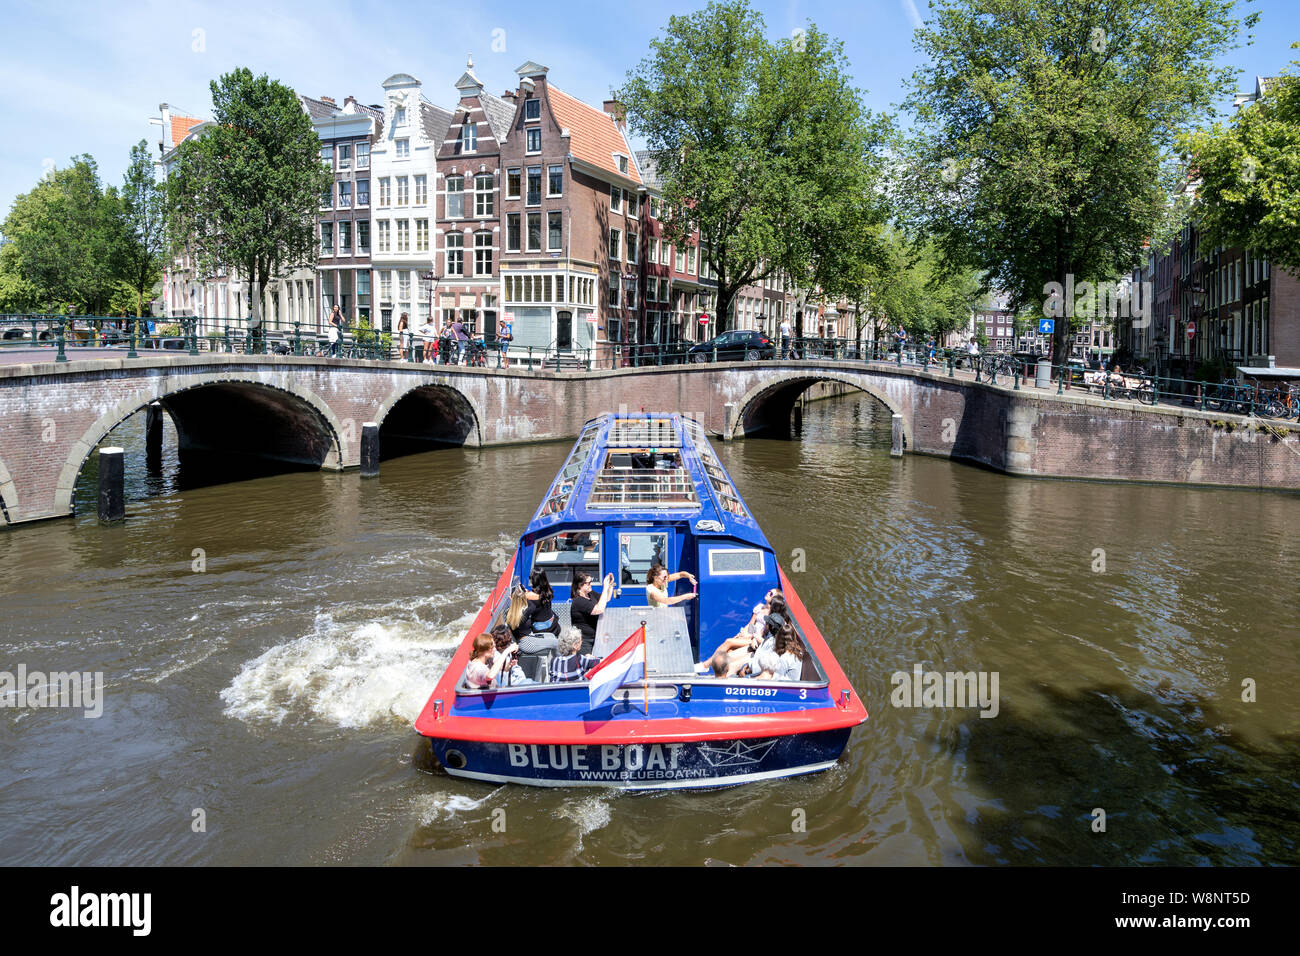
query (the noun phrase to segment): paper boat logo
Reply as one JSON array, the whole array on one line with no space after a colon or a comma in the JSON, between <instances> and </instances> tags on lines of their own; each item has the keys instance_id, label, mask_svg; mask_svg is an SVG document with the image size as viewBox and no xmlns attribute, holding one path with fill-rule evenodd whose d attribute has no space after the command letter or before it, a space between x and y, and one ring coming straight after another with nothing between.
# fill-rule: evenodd
<instances>
[{"instance_id":1,"label":"paper boat logo","mask_svg":"<svg viewBox=\"0 0 1300 956\"><path fill-rule=\"evenodd\" d=\"M716 768L760 764L777 742L776 738L765 741L757 742L735 741L723 746L708 744L701 744L700 753L710 765Z\"/></svg>"}]
</instances>

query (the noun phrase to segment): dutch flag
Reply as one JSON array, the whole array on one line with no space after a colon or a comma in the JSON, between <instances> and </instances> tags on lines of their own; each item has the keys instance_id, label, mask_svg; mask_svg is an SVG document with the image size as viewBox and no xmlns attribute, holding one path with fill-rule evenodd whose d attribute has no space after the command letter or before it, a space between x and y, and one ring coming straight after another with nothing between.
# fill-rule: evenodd
<instances>
[{"instance_id":1,"label":"dutch flag","mask_svg":"<svg viewBox=\"0 0 1300 956\"><path fill-rule=\"evenodd\" d=\"M585 675L589 683L589 708L593 709L609 699L617 688L623 684L643 679L646 673L646 652L645 627L643 623L631 636Z\"/></svg>"}]
</instances>

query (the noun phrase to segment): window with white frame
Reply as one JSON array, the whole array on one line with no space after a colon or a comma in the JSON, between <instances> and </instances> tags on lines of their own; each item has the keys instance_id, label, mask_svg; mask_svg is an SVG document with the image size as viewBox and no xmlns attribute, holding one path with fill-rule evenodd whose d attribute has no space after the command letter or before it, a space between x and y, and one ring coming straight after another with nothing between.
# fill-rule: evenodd
<instances>
[{"instance_id":1,"label":"window with white frame","mask_svg":"<svg viewBox=\"0 0 1300 956\"><path fill-rule=\"evenodd\" d=\"M322 222L320 226L321 246L321 255L333 255L333 222Z\"/></svg>"},{"instance_id":2,"label":"window with white frame","mask_svg":"<svg viewBox=\"0 0 1300 956\"><path fill-rule=\"evenodd\" d=\"M507 168L506 187L506 199L519 199L521 186L521 167Z\"/></svg>"},{"instance_id":3,"label":"window with white frame","mask_svg":"<svg viewBox=\"0 0 1300 956\"><path fill-rule=\"evenodd\" d=\"M492 174L480 174L475 177L475 217L490 217L495 215L494 192L494 178Z\"/></svg>"},{"instance_id":4,"label":"window with white frame","mask_svg":"<svg viewBox=\"0 0 1300 956\"><path fill-rule=\"evenodd\" d=\"M330 183L325 189L322 194L321 201L321 209L327 209L332 208L333 202L333 196L334 184Z\"/></svg>"},{"instance_id":5,"label":"window with white frame","mask_svg":"<svg viewBox=\"0 0 1300 956\"><path fill-rule=\"evenodd\" d=\"M547 193L548 197L557 197L563 194L563 165L550 165L548 168L548 188Z\"/></svg>"},{"instance_id":6,"label":"window with white frame","mask_svg":"<svg viewBox=\"0 0 1300 956\"><path fill-rule=\"evenodd\" d=\"M379 280L380 297L382 301L391 301L392 297L391 290L391 273L387 270L381 270L378 272Z\"/></svg>"},{"instance_id":7,"label":"window with white frame","mask_svg":"<svg viewBox=\"0 0 1300 956\"><path fill-rule=\"evenodd\" d=\"M378 181L379 190L378 191L378 206L382 207L386 207L390 205L391 198L390 193L390 181L388 177L381 177Z\"/></svg>"},{"instance_id":8,"label":"window with white frame","mask_svg":"<svg viewBox=\"0 0 1300 956\"><path fill-rule=\"evenodd\" d=\"M526 130L526 153L537 153L541 151L541 132L540 127L531 127Z\"/></svg>"},{"instance_id":9,"label":"window with white frame","mask_svg":"<svg viewBox=\"0 0 1300 956\"><path fill-rule=\"evenodd\" d=\"M542 237L541 212L531 212L527 214L527 251L541 251L541 246Z\"/></svg>"},{"instance_id":10,"label":"window with white frame","mask_svg":"<svg viewBox=\"0 0 1300 956\"><path fill-rule=\"evenodd\" d=\"M629 231L627 235L627 257L626 261L633 264L637 263L638 243L638 237L637 233Z\"/></svg>"},{"instance_id":11,"label":"window with white frame","mask_svg":"<svg viewBox=\"0 0 1300 956\"><path fill-rule=\"evenodd\" d=\"M348 181L342 181L338 183L339 192L338 197L338 204L340 208L350 208L352 204L352 182Z\"/></svg>"},{"instance_id":12,"label":"window with white frame","mask_svg":"<svg viewBox=\"0 0 1300 956\"><path fill-rule=\"evenodd\" d=\"M486 276L492 274L493 264L493 251L492 247L493 237L492 233L482 232L475 234L475 275Z\"/></svg>"},{"instance_id":13,"label":"window with white frame","mask_svg":"<svg viewBox=\"0 0 1300 956\"><path fill-rule=\"evenodd\" d=\"M524 113L526 121L535 121L540 120L540 100L535 97L530 97L525 100L525 109Z\"/></svg>"},{"instance_id":14,"label":"window with white frame","mask_svg":"<svg viewBox=\"0 0 1300 956\"><path fill-rule=\"evenodd\" d=\"M547 214L548 220L548 236L547 247L548 251L558 251L562 249L562 212L556 211L552 211Z\"/></svg>"},{"instance_id":15,"label":"window with white frame","mask_svg":"<svg viewBox=\"0 0 1300 956\"><path fill-rule=\"evenodd\" d=\"M347 221L341 221L337 223L338 233L338 246L340 255L351 255L351 235L352 223Z\"/></svg>"},{"instance_id":16,"label":"window with white frame","mask_svg":"<svg viewBox=\"0 0 1300 956\"><path fill-rule=\"evenodd\" d=\"M337 165L340 170L351 168L351 144L339 144L337 148Z\"/></svg>"},{"instance_id":17,"label":"window with white frame","mask_svg":"<svg viewBox=\"0 0 1300 956\"><path fill-rule=\"evenodd\" d=\"M675 263L675 269L679 272L685 272L685 254L683 250L679 248L676 252Z\"/></svg>"},{"instance_id":18,"label":"window with white frame","mask_svg":"<svg viewBox=\"0 0 1300 956\"><path fill-rule=\"evenodd\" d=\"M693 274L695 271L695 261L696 251L694 246L690 246L687 251L687 270L688 274Z\"/></svg>"},{"instance_id":19,"label":"window with white frame","mask_svg":"<svg viewBox=\"0 0 1300 956\"><path fill-rule=\"evenodd\" d=\"M622 238L620 230L616 229L610 229L608 247L610 259L617 261L621 258L621 244Z\"/></svg>"},{"instance_id":20,"label":"window with white frame","mask_svg":"<svg viewBox=\"0 0 1300 956\"><path fill-rule=\"evenodd\" d=\"M332 144L323 144L321 147L321 156L323 164L330 168L333 168L333 162L334 148Z\"/></svg>"},{"instance_id":21,"label":"window with white frame","mask_svg":"<svg viewBox=\"0 0 1300 956\"><path fill-rule=\"evenodd\" d=\"M629 157L622 155L617 156L618 164L619 173L627 174L629 167Z\"/></svg>"},{"instance_id":22,"label":"window with white frame","mask_svg":"<svg viewBox=\"0 0 1300 956\"><path fill-rule=\"evenodd\" d=\"M387 220L381 220L376 223L377 235L377 251L381 253L386 253L390 251L390 222Z\"/></svg>"},{"instance_id":23,"label":"window with white frame","mask_svg":"<svg viewBox=\"0 0 1300 956\"><path fill-rule=\"evenodd\" d=\"M369 205L370 201L369 187L370 183L368 179L356 179L357 205L360 207Z\"/></svg>"},{"instance_id":24,"label":"window with white frame","mask_svg":"<svg viewBox=\"0 0 1300 956\"><path fill-rule=\"evenodd\" d=\"M465 213L464 198L464 176L447 176L446 182L447 186L446 205L446 218L455 219L463 218Z\"/></svg>"},{"instance_id":25,"label":"window with white frame","mask_svg":"<svg viewBox=\"0 0 1300 956\"><path fill-rule=\"evenodd\" d=\"M418 219L415 221L416 227L416 244L415 251L420 252L427 252L429 248L429 221L426 219Z\"/></svg>"},{"instance_id":26,"label":"window with white frame","mask_svg":"<svg viewBox=\"0 0 1300 956\"><path fill-rule=\"evenodd\" d=\"M407 176L402 176L396 178L396 206L404 206L408 205L409 197L409 182Z\"/></svg>"},{"instance_id":27,"label":"window with white frame","mask_svg":"<svg viewBox=\"0 0 1300 956\"><path fill-rule=\"evenodd\" d=\"M659 263L662 265L669 265L671 254L671 244L666 240L664 240L660 253Z\"/></svg>"},{"instance_id":28,"label":"window with white frame","mask_svg":"<svg viewBox=\"0 0 1300 956\"><path fill-rule=\"evenodd\" d=\"M473 122L468 122L461 127L460 148L462 153L470 153L476 151L477 141L477 124Z\"/></svg>"},{"instance_id":29,"label":"window with white frame","mask_svg":"<svg viewBox=\"0 0 1300 956\"><path fill-rule=\"evenodd\" d=\"M638 216L638 197L636 193L627 190L626 194L627 216L634 218Z\"/></svg>"},{"instance_id":30,"label":"window with white frame","mask_svg":"<svg viewBox=\"0 0 1300 956\"><path fill-rule=\"evenodd\" d=\"M409 139L403 138L395 140L395 158L400 159L409 158Z\"/></svg>"},{"instance_id":31,"label":"window with white frame","mask_svg":"<svg viewBox=\"0 0 1300 956\"><path fill-rule=\"evenodd\" d=\"M370 222L366 220L360 220L356 223L357 233L357 246L359 254L369 254L370 250Z\"/></svg>"},{"instance_id":32,"label":"window with white frame","mask_svg":"<svg viewBox=\"0 0 1300 956\"><path fill-rule=\"evenodd\" d=\"M406 270L397 270L398 290L398 298L404 302L410 298L410 273Z\"/></svg>"},{"instance_id":33,"label":"window with white frame","mask_svg":"<svg viewBox=\"0 0 1300 956\"><path fill-rule=\"evenodd\" d=\"M618 308L620 301L619 279L617 274L613 274L610 279L607 303L610 308Z\"/></svg>"},{"instance_id":34,"label":"window with white frame","mask_svg":"<svg viewBox=\"0 0 1300 956\"><path fill-rule=\"evenodd\" d=\"M649 215L651 219L659 219L659 198L652 196L649 199Z\"/></svg>"},{"instance_id":35,"label":"window with white frame","mask_svg":"<svg viewBox=\"0 0 1300 956\"><path fill-rule=\"evenodd\" d=\"M520 214L516 213L507 214L507 251L514 252L519 252L521 249L521 221Z\"/></svg>"},{"instance_id":36,"label":"window with white frame","mask_svg":"<svg viewBox=\"0 0 1300 956\"><path fill-rule=\"evenodd\" d=\"M394 109L394 126L399 127L406 125L407 119L407 112L406 107L400 106Z\"/></svg>"},{"instance_id":37,"label":"window with white frame","mask_svg":"<svg viewBox=\"0 0 1300 956\"><path fill-rule=\"evenodd\" d=\"M409 252L410 225L409 220L398 220L396 223L396 230L397 240L396 251L399 253Z\"/></svg>"},{"instance_id":38,"label":"window with white frame","mask_svg":"<svg viewBox=\"0 0 1300 956\"><path fill-rule=\"evenodd\" d=\"M622 196L623 192L621 187L610 185L610 208L612 212L621 212L622 208Z\"/></svg>"},{"instance_id":39,"label":"window with white frame","mask_svg":"<svg viewBox=\"0 0 1300 956\"><path fill-rule=\"evenodd\" d=\"M358 169L365 169L369 168L370 162L370 144L367 142L360 142L356 144L356 165Z\"/></svg>"},{"instance_id":40,"label":"window with white frame","mask_svg":"<svg viewBox=\"0 0 1300 956\"><path fill-rule=\"evenodd\" d=\"M541 197L542 170L540 166L528 167L527 174L527 205L540 205Z\"/></svg>"},{"instance_id":41,"label":"window with white frame","mask_svg":"<svg viewBox=\"0 0 1300 956\"><path fill-rule=\"evenodd\" d=\"M445 274L460 276L464 274L463 265L463 235L457 231L451 231L446 234Z\"/></svg>"},{"instance_id":42,"label":"window with white frame","mask_svg":"<svg viewBox=\"0 0 1300 956\"><path fill-rule=\"evenodd\" d=\"M414 204L423 206L427 203L427 176L422 174L414 176Z\"/></svg>"}]
</instances>

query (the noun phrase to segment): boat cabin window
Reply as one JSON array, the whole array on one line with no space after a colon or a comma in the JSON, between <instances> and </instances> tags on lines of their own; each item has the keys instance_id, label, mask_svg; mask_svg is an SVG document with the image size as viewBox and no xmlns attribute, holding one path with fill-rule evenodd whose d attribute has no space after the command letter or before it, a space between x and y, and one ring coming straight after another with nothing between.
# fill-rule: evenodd
<instances>
[{"instance_id":1,"label":"boat cabin window","mask_svg":"<svg viewBox=\"0 0 1300 956\"><path fill-rule=\"evenodd\" d=\"M571 585L575 571L584 570L595 580L600 579L600 533L598 529L584 530L570 530L536 540L532 568L544 570L551 585Z\"/></svg>"},{"instance_id":2,"label":"boat cabin window","mask_svg":"<svg viewBox=\"0 0 1300 956\"><path fill-rule=\"evenodd\" d=\"M647 573L653 564L658 563L667 566L667 557L668 536L666 532L620 532L619 537L619 575L620 587L645 587Z\"/></svg>"},{"instance_id":3,"label":"boat cabin window","mask_svg":"<svg viewBox=\"0 0 1300 956\"><path fill-rule=\"evenodd\" d=\"M610 449L600 470L596 475L587 503L587 508L618 510L698 510L699 504L690 472L683 464L680 451L653 447L635 447L623 449Z\"/></svg>"}]
</instances>

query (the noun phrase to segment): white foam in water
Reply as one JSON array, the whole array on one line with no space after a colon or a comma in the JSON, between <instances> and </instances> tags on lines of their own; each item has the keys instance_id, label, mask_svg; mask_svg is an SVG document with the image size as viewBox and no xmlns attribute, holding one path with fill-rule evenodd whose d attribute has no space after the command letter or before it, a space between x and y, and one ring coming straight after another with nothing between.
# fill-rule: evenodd
<instances>
[{"instance_id":1,"label":"white foam in water","mask_svg":"<svg viewBox=\"0 0 1300 956\"><path fill-rule=\"evenodd\" d=\"M499 787L478 800L465 794L442 792L435 792L422 795L415 800L421 826L428 827L440 821L452 818L459 813L463 813L477 809L496 796L503 788Z\"/></svg>"},{"instance_id":2,"label":"white foam in water","mask_svg":"<svg viewBox=\"0 0 1300 956\"><path fill-rule=\"evenodd\" d=\"M565 801L558 811L559 815L569 819L577 825L579 831L576 851L583 851L583 837L608 825L611 818L611 812L607 797L599 795L592 795L577 800Z\"/></svg>"},{"instance_id":3,"label":"white foam in water","mask_svg":"<svg viewBox=\"0 0 1300 956\"><path fill-rule=\"evenodd\" d=\"M377 620L358 625L337 622L329 612L318 613L312 633L287 643L274 646L247 664L221 694L227 716L243 720L283 722L287 717L319 719L341 728L356 728L387 721L414 722L475 614L467 613L457 620L434 626L412 620Z\"/></svg>"}]
</instances>

